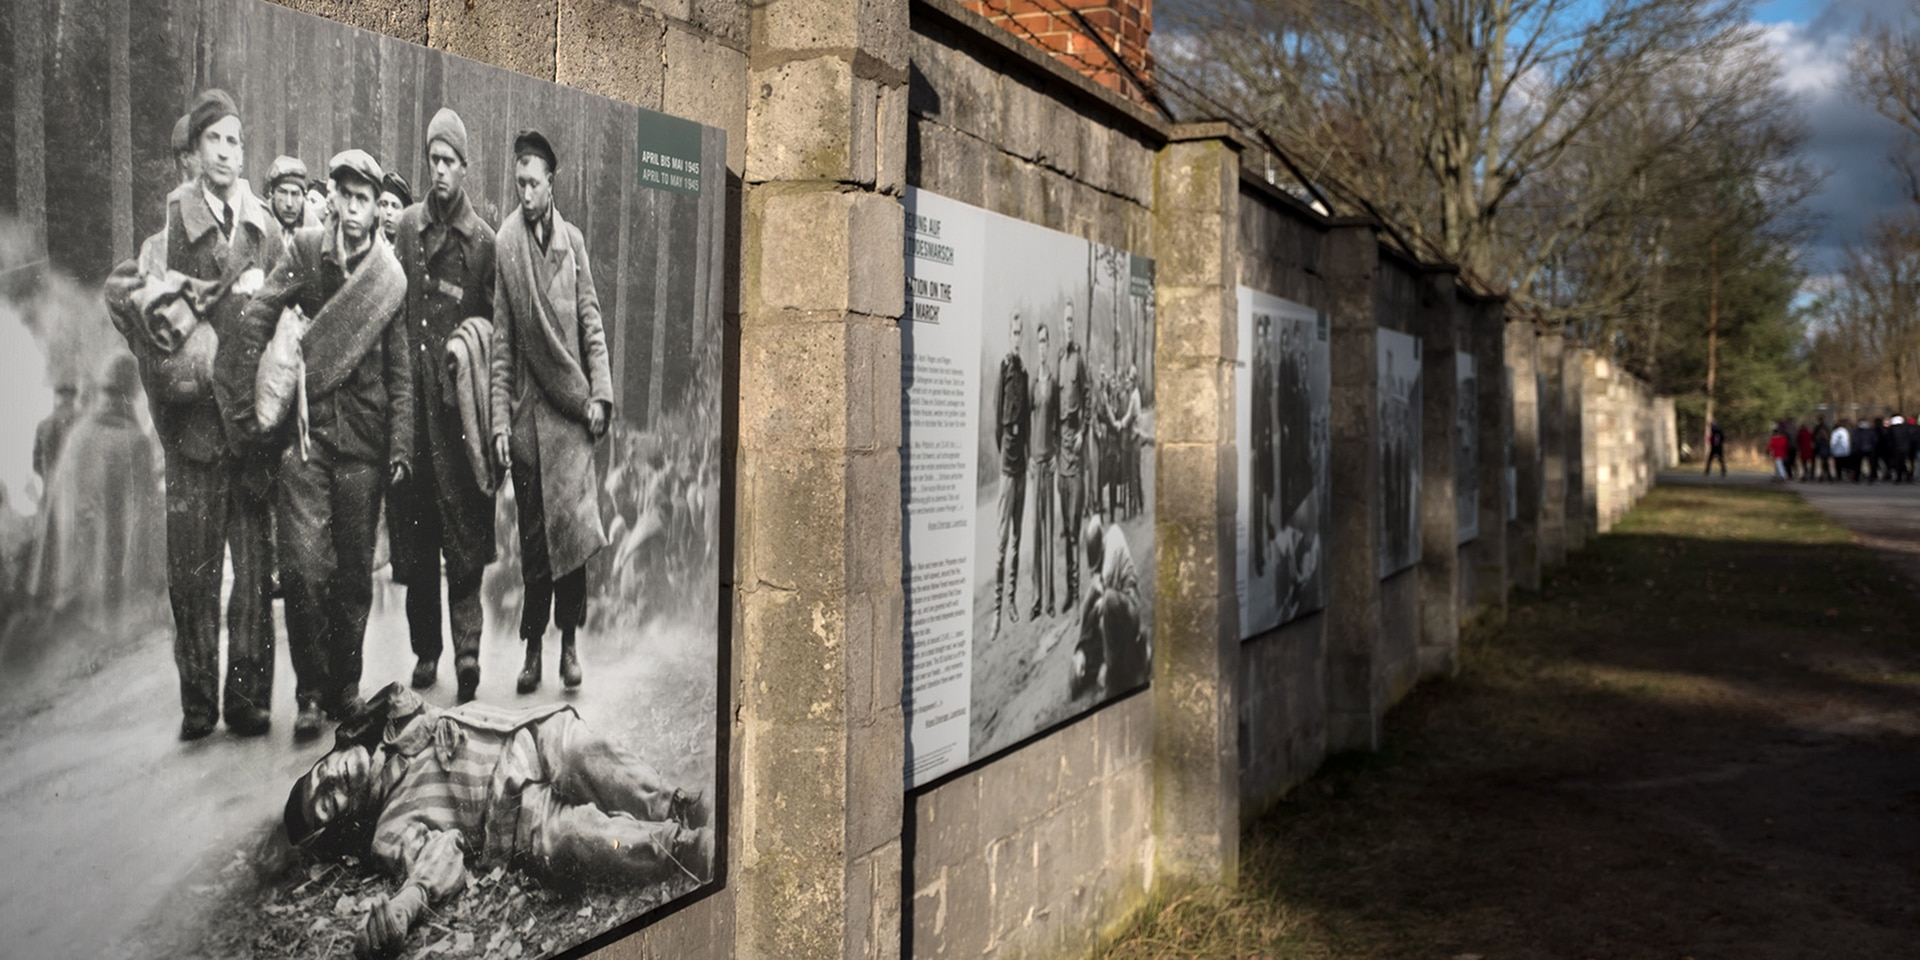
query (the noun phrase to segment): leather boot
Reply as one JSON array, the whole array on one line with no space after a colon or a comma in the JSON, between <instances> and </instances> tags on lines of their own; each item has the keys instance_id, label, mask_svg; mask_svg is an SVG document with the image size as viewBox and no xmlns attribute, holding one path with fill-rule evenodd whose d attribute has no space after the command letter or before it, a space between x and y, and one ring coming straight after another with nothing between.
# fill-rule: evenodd
<instances>
[{"instance_id":1,"label":"leather boot","mask_svg":"<svg viewBox=\"0 0 1920 960\"><path fill-rule=\"evenodd\" d=\"M542 673L541 661L542 647L542 636L525 638L525 661L522 669L518 676L516 688L521 695L535 691L540 685Z\"/></svg>"},{"instance_id":2,"label":"leather boot","mask_svg":"<svg viewBox=\"0 0 1920 960\"><path fill-rule=\"evenodd\" d=\"M577 658L574 631L570 629L562 632L559 671L565 688L572 689L579 687L582 681L582 672Z\"/></svg>"}]
</instances>

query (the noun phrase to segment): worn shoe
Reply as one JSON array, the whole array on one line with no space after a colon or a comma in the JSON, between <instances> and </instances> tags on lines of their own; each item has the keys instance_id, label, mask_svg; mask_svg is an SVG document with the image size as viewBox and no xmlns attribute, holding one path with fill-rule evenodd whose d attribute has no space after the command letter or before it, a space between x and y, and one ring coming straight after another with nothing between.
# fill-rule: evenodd
<instances>
[{"instance_id":1,"label":"worn shoe","mask_svg":"<svg viewBox=\"0 0 1920 960\"><path fill-rule=\"evenodd\" d=\"M711 821L711 812L703 790L682 790L676 789L670 803L669 818L690 829L697 829L708 826Z\"/></svg>"},{"instance_id":2,"label":"worn shoe","mask_svg":"<svg viewBox=\"0 0 1920 960\"><path fill-rule=\"evenodd\" d=\"M317 738L323 732L326 718L318 703L310 701L300 704L293 731L295 741L304 741Z\"/></svg>"},{"instance_id":3,"label":"worn shoe","mask_svg":"<svg viewBox=\"0 0 1920 960\"><path fill-rule=\"evenodd\" d=\"M541 681L541 664L542 638L534 637L525 640L526 653L523 668L517 677L516 688L518 693L523 694L531 693L538 689Z\"/></svg>"},{"instance_id":4,"label":"worn shoe","mask_svg":"<svg viewBox=\"0 0 1920 960\"><path fill-rule=\"evenodd\" d=\"M189 716L183 718L179 732L179 739L184 742L198 741L212 733L216 726L216 720L212 718Z\"/></svg>"},{"instance_id":5,"label":"worn shoe","mask_svg":"<svg viewBox=\"0 0 1920 960\"><path fill-rule=\"evenodd\" d=\"M559 673L566 689L577 689L582 683L582 671L578 660L573 637L563 636L559 665Z\"/></svg>"},{"instance_id":6,"label":"worn shoe","mask_svg":"<svg viewBox=\"0 0 1920 960\"><path fill-rule=\"evenodd\" d=\"M480 678L480 668L476 655L467 654L459 656L456 661L457 689L457 702L462 704L472 701L477 695L477 690Z\"/></svg>"},{"instance_id":7,"label":"worn shoe","mask_svg":"<svg viewBox=\"0 0 1920 960\"><path fill-rule=\"evenodd\" d=\"M413 689L427 689L433 687L437 682L437 658L419 657L411 676L411 685Z\"/></svg>"},{"instance_id":8,"label":"worn shoe","mask_svg":"<svg viewBox=\"0 0 1920 960\"><path fill-rule=\"evenodd\" d=\"M671 843L670 855L678 864L698 881L704 882L712 878L712 867L714 856L714 838L712 829L703 827L698 829L683 829Z\"/></svg>"},{"instance_id":9,"label":"worn shoe","mask_svg":"<svg viewBox=\"0 0 1920 960\"><path fill-rule=\"evenodd\" d=\"M271 723L269 710L253 706L227 708L225 719L229 730L238 737L255 737L265 735L270 731Z\"/></svg>"},{"instance_id":10,"label":"worn shoe","mask_svg":"<svg viewBox=\"0 0 1920 960\"><path fill-rule=\"evenodd\" d=\"M354 718L366 709L366 701L355 691L344 693L330 702L323 705L323 716L328 720L338 723Z\"/></svg>"}]
</instances>

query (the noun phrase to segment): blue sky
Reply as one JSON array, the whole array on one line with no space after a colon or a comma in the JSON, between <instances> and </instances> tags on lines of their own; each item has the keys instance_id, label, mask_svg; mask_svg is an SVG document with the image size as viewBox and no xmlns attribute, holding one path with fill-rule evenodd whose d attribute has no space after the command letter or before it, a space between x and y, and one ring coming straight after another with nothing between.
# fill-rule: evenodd
<instances>
[{"instance_id":1,"label":"blue sky","mask_svg":"<svg viewBox=\"0 0 1920 960\"><path fill-rule=\"evenodd\" d=\"M1824 219L1818 233L1803 252L1803 261L1817 290L1822 279L1838 270L1846 245L1856 239L1878 215L1907 203L1898 176L1887 159L1905 134L1846 89L1848 53L1867 23L1909 17L1907 0L1770 0L1754 7L1754 21L1766 25L1766 37L1778 60L1786 93L1801 99L1811 139L1804 149L1806 157L1827 176L1808 205Z\"/></svg>"}]
</instances>

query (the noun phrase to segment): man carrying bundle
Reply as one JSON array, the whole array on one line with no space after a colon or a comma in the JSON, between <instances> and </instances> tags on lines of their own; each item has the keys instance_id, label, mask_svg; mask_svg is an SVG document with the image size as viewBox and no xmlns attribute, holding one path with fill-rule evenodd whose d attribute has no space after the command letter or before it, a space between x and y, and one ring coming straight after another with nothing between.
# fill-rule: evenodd
<instances>
[{"instance_id":1,"label":"man carrying bundle","mask_svg":"<svg viewBox=\"0 0 1920 960\"><path fill-rule=\"evenodd\" d=\"M407 278L377 226L381 168L366 152L351 148L330 161L334 218L330 226L302 229L246 313L244 328L251 342L262 343L283 321L305 329L299 341L304 377L298 379L305 400L292 415L300 441L287 444L280 461L278 513L289 644L296 675L296 739L319 735L324 717L341 721L358 708L362 645L372 597L372 565L381 494L388 479L404 483L411 460L414 418L413 379L403 327ZM269 409L270 389L261 389L262 426L278 418ZM262 365L263 388L272 380L274 371Z\"/></svg>"},{"instance_id":2,"label":"man carrying bundle","mask_svg":"<svg viewBox=\"0 0 1920 960\"><path fill-rule=\"evenodd\" d=\"M412 359L414 403L412 459L407 479L389 488L388 519L394 579L406 586L406 611L416 665L410 681L417 690L434 686L443 646L440 580L444 556L447 601L460 703L473 699L477 691L483 616L480 592L485 566L496 558L494 521L496 474L483 455L491 433L484 421L490 405L485 346L491 339L495 280L494 231L475 211L463 186L469 146L466 128L458 115L443 107L428 124L426 155L432 173L430 193L401 212L394 229L395 252L406 275L407 293L403 328ZM449 368L448 348L466 344L465 365ZM469 319L483 335L456 341L455 335Z\"/></svg>"}]
</instances>

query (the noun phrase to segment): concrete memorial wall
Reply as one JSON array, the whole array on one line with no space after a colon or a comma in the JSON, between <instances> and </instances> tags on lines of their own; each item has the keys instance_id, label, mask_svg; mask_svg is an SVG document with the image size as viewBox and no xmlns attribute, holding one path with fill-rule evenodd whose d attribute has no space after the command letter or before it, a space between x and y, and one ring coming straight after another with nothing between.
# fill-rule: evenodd
<instances>
[{"instance_id":1,"label":"concrete memorial wall","mask_svg":"<svg viewBox=\"0 0 1920 960\"><path fill-rule=\"evenodd\" d=\"M1672 405L1615 366L1476 290L1453 267L1412 259L1367 219L1331 217L1271 181L1272 158L1230 124L1176 124L1131 90L1138 75L1041 50L1076 29L1062 20L1028 35L957 0L280 0L323 23L252 0L15 0L0 19L0 60L15 80L0 97L0 297L7 382L33 385L0 436L30 436L77 350L104 359L124 341L102 316L53 347L35 318L97 299L113 262L132 254L169 188L168 128L203 86L233 83L249 118L246 171L258 182L274 154L364 139L415 181L432 180L423 141L438 100L460 106L485 134L470 181L494 224L521 200L512 132L543 123L563 132L556 207L581 225L608 323L617 452L588 461L610 490L601 526L614 548L589 575L631 590L589 608L588 687L555 701L632 742L674 788L659 804L668 828L711 831L711 873L561 894L525 860L478 868L402 941L403 955L744 958L1081 955L1167 886L1238 877L1240 829L1339 750L1379 747L1384 714L1421 679L1460 669L1462 629L1501 621L1511 597L1622 517L1673 456ZM252 944L255 956L319 956L406 894L398 877L257 859L225 839L190 855L147 842L96 894L115 907L78 911L56 875L25 874L0 896L39 918L20 928L38 956L190 955L298 925L307 933ZM187 744L145 728L103 740L142 777L210 776L225 749L281 780L325 751L278 740ZM51 810L71 755L49 747L68 714L26 712L0 754L16 758L23 809ZM139 643L103 653L100 676L171 675L169 621L155 594ZM0 639L11 664L32 660L17 631L39 598L0 581ZM404 631L369 631L369 671L412 663ZM271 830L282 816L249 794L234 831ZM480 700L511 698L512 668L487 659ZM637 678L658 696L604 701L597 678ZM12 826L17 851L31 833L85 833L54 815ZM311 921L298 911L323 883L355 885ZM381 587L374 624L400 623L404 596ZM1124 53L1144 45L1144 10L1129 2ZM174 54L127 57L149 36L184 38ZM489 657L518 649L512 627L487 633ZM68 104L106 131L97 145L62 113ZM278 61L315 64L311 78L268 75ZM1083 382L1078 420L1061 409L1067 382ZM135 415L122 433L152 446L150 421ZM127 790L101 787L77 803L125 801ZM647 560L649 543L677 544L670 563ZM451 707L450 675L431 702Z\"/></svg>"}]
</instances>

